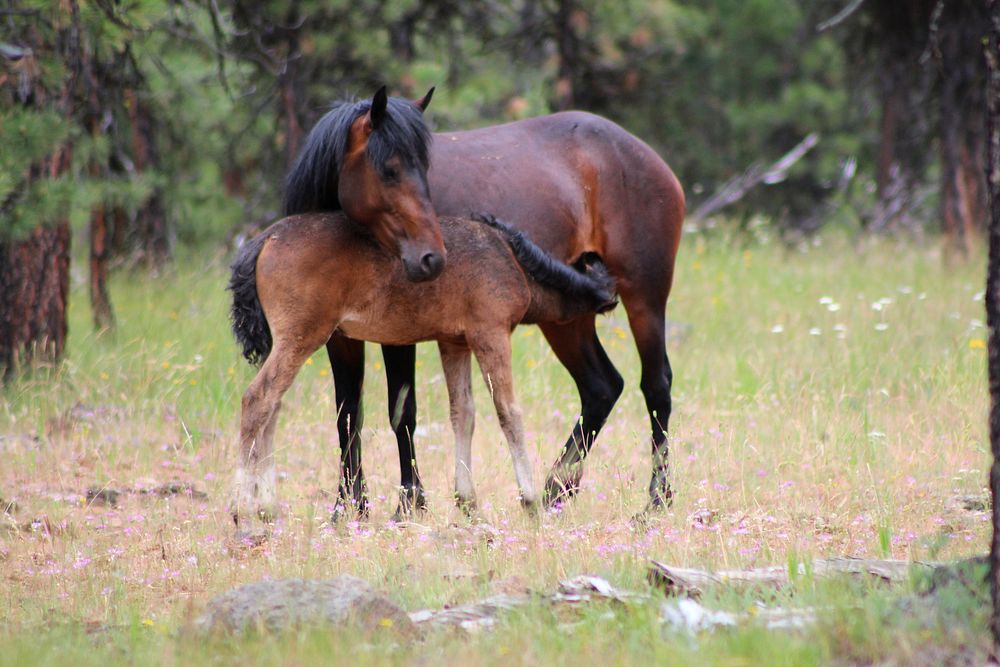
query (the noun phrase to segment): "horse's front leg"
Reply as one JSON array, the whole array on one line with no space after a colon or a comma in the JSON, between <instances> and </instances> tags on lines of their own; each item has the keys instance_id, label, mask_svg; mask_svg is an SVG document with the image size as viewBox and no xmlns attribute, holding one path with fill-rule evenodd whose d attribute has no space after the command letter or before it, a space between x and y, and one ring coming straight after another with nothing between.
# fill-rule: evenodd
<instances>
[{"instance_id":1,"label":"horse's front leg","mask_svg":"<svg viewBox=\"0 0 1000 667\"><path fill-rule=\"evenodd\" d=\"M443 342L439 342L439 348L448 390L450 407L450 417L455 439L455 492L457 504L467 515L471 515L476 506L476 495L471 472L471 445L475 421L475 410L471 385L471 353L467 346Z\"/></svg>"},{"instance_id":2,"label":"horse's front leg","mask_svg":"<svg viewBox=\"0 0 1000 667\"><path fill-rule=\"evenodd\" d=\"M513 385L510 336L505 332L491 333L469 337L469 343L475 353L485 381L491 393L501 428L508 443L520 495L521 504L531 515L537 512L538 492L534 481L533 466L526 448L521 410L516 402Z\"/></svg>"},{"instance_id":3,"label":"horse's front leg","mask_svg":"<svg viewBox=\"0 0 1000 667\"><path fill-rule=\"evenodd\" d=\"M310 352L299 349L291 349L277 343L243 396L241 408L240 449L233 494L230 504L230 510L234 520L238 524L245 518L254 514L266 521L272 521L276 514L276 496L273 448L273 438L281 400Z\"/></svg>"},{"instance_id":4,"label":"horse's front leg","mask_svg":"<svg viewBox=\"0 0 1000 667\"><path fill-rule=\"evenodd\" d=\"M340 460L341 474L338 492L338 504L331 520L336 521L347 515L367 519L369 504L361 460L363 415L362 394L364 374L364 343L334 333L326 344L334 379L338 434L341 452Z\"/></svg>"}]
</instances>

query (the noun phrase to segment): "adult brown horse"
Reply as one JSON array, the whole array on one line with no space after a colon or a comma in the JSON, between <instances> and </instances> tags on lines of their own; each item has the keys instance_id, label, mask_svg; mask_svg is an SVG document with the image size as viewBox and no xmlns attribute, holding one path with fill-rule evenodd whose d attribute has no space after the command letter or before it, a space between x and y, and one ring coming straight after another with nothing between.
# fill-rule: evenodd
<instances>
[{"instance_id":1,"label":"adult brown horse","mask_svg":"<svg viewBox=\"0 0 1000 667\"><path fill-rule=\"evenodd\" d=\"M672 372L665 346L665 313L685 210L684 192L672 171L650 147L611 121L583 112L566 112L475 130L434 134L428 178L435 210L442 215L465 215L472 211L488 210L526 233L533 241L559 259L572 264L586 256L599 256L615 279L641 359L641 387L651 422L652 462L648 510L670 502L667 429L671 410ZM576 383L581 401L581 414L546 480L544 501L549 505L577 492L585 458L625 384L597 339L594 315L585 315L567 324L541 324L543 334ZM364 343L335 334L327 345L334 376L342 457L341 497L362 514L368 510L360 458L361 394L364 364ZM399 447L401 472L401 511L425 504L412 439L415 426L414 346L383 346L391 419ZM312 130L286 185L285 215L335 207L336 183L320 178L328 169L322 152L315 149L325 134L324 119ZM415 105L424 109L431 93Z\"/></svg>"}]
</instances>

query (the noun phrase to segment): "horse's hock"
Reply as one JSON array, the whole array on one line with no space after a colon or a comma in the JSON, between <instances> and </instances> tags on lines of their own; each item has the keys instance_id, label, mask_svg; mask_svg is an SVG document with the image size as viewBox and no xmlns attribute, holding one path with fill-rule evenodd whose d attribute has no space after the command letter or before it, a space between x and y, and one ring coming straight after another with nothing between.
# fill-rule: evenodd
<instances>
[{"instance_id":1,"label":"horse's hock","mask_svg":"<svg viewBox=\"0 0 1000 667\"><path fill-rule=\"evenodd\" d=\"M210 601L204 614L195 621L196 630L207 633L215 632L240 633L249 631L276 632L289 628L308 626L338 626L349 625L363 631L374 632L389 631L406 636L416 636L415 626L406 612L363 580L352 576L341 576L328 580L320 581L297 579L264 581L240 586L216 597Z\"/></svg>"}]
</instances>

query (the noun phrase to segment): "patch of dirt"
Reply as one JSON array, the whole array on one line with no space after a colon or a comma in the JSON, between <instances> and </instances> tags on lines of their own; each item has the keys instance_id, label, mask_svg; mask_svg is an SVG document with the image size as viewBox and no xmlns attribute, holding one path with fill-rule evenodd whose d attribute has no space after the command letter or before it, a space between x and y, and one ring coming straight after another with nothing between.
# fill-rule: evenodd
<instances>
[{"instance_id":1,"label":"patch of dirt","mask_svg":"<svg viewBox=\"0 0 1000 667\"><path fill-rule=\"evenodd\" d=\"M152 487L145 487L127 488L123 490L118 490L114 488L93 486L87 489L85 496L85 500L88 505L103 505L116 508L123 495L128 494L141 496L165 498L176 496L181 496L200 501L208 500L208 494L200 490L190 483L178 481L172 481Z\"/></svg>"}]
</instances>

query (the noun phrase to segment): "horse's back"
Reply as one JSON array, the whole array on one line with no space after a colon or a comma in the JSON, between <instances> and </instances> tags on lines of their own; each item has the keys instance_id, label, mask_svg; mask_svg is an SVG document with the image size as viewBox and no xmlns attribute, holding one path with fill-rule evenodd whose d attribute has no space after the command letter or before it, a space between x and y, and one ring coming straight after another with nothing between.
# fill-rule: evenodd
<instances>
[{"instance_id":1,"label":"horse's back","mask_svg":"<svg viewBox=\"0 0 1000 667\"><path fill-rule=\"evenodd\" d=\"M671 274L684 216L684 193L673 171L649 146L611 121L586 112L564 112L491 127L435 134L429 179L434 206L439 213L463 215L471 211L488 211L526 231L535 242L567 262L589 251L602 255L615 275L626 278L637 261L645 272L665 263Z\"/></svg>"}]
</instances>

